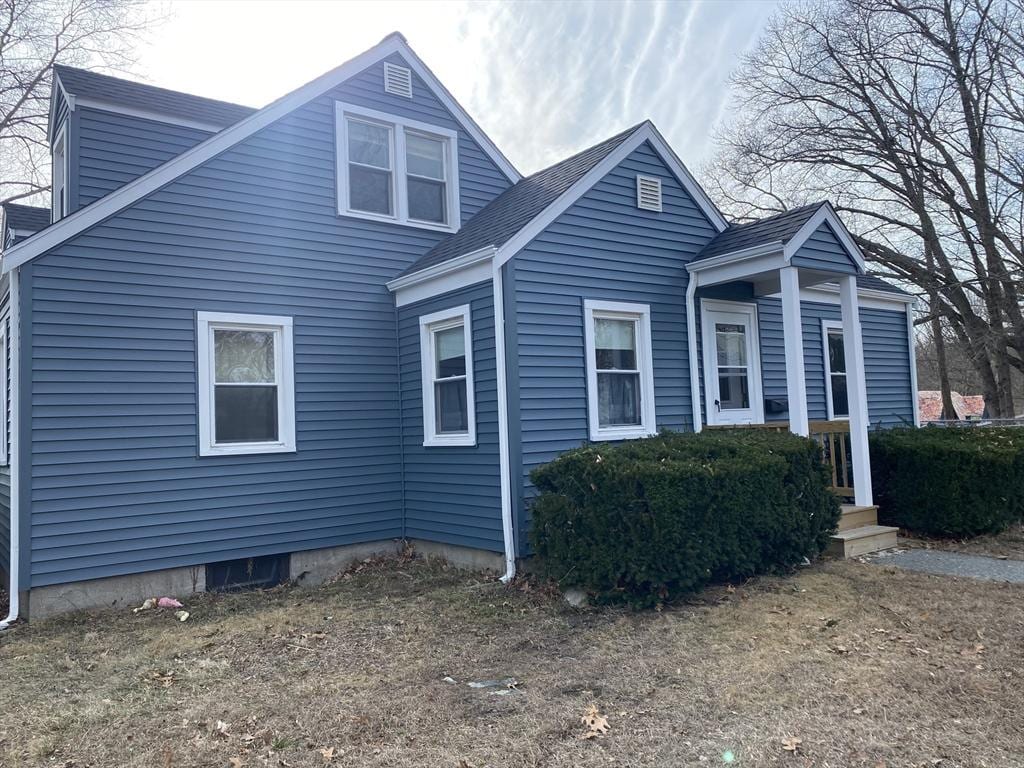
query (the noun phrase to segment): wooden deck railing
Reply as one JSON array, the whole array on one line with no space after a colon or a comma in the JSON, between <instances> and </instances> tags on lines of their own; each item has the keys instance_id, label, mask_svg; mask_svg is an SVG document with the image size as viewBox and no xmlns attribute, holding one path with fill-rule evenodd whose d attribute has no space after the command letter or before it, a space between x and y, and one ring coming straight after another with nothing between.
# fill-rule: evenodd
<instances>
[{"instance_id":1,"label":"wooden deck railing","mask_svg":"<svg viewBox=\"0 0 1024 768\"><path fill-rule=\"evenodd\" d=\"M839 496L854 498L852 458L852 449L850 441L850 421L842 420L825 421L812 419L809 423L809 436L821 445L824 461L831 471L831 490ZM726 428L753 428L780 431L789 430L788 421L775 421L762 424L738 425L708 425L707 429Z\"/></svg>"}]
</instances>

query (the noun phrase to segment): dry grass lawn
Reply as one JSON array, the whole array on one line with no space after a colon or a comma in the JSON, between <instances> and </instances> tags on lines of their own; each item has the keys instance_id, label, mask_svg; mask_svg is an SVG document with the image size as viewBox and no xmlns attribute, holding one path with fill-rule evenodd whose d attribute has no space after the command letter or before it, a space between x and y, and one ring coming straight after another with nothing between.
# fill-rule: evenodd
<instances>
[{"instance_id":1,"label":"dry grass lawn","mask_svg":"<svg viewBox=\"0 0 1024 768\"><path fill-rule=\"evenodd\" d=\"M998 534L985 535L962 540L956 539L938 539L919 537L901 530L900 539L901 545L938 549L975 555L998 557L1007 559L1024 560L1024 523L1015 523L1006 530Z\"/></svg>"},{"instance_id":2,"label":"dry grass lawn","mask_svg":"<svg viewBox=\"0 0 1024 768\"><path fill-rule=\"evenodd\" d=\"M823 562L786 579L765 578L654 614L617 609L577 610L535 588L510 587L431 564L398 561L371 565L319 590L284 588L260 594L203 596L191 602L189 622L179 624L170 613L96 613L20 627L0 638L0 766L441 766L713 766L728 763L749 766L1024 766L1024 588L922 575L853 562ZM590 704L608 719L607 735L587 740L580 719ZM519 683L507 696L466 686L466 682L510 677Z\"/></svg>"}]
</instances>

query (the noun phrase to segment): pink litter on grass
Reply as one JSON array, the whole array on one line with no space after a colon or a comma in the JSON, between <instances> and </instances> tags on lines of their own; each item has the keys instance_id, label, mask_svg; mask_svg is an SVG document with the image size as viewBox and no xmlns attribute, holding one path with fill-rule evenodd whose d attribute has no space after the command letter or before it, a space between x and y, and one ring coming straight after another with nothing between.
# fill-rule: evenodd
<instances>
[{"instance_id":1,"label":"pink litter on grass","mask_svg":"<svg viewBox=\"0 0 1024 768\"><path fill-rule=\"evenodd\" d=\"M161 597L158 601L157 606L160 608L172 608L179 609L183 607L183 604L176 599L169 597Z\"/></svg>"}]
</instances>

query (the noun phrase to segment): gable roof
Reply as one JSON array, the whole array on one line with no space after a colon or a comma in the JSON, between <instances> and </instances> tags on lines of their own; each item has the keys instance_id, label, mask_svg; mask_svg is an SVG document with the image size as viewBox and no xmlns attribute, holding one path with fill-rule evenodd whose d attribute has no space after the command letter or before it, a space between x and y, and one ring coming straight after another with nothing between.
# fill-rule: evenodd
<instances>
[{"instance_id":1,"label":"gable roof","mask_svg":"<svg viewBox=\"0 0 1024 768\"><path fill-rule=\"evenodd\" d=\"M858 274L856 277L857 286L863 289L875 290L907 296L911 296L910 293L887 281L873 274Z\"/></svg>"},{"instance_id":2,"label":"gable roof","mask_svg":"<svg viewBox=\"0 0 1024 768\"><path fill-rule=\"evenodd\" d=\"M47 207L30 206L7 202L2 207L5 230L15 230L21 233L35 233L47 227L51 222L51 210Z\"/></svg>"},{"instance_id":3,"label":"gable roof","mask_svg":"<svg viewBox=\"0 0 1024 768\"><path fill-rule=\"evenodd\" d=\"M208 138L195 146L93 203L54 223L42 232L12 247L4 253L0 272L5 273L40 255L158 190L374 64L393 54L399 54L430 88L453 116L513 183L522 178L518 172L413 51L402 35L393 32L375 46Z\"/></svg>"},{"instance_id":4,"label":"gable roof","mask_svg":"<svg viewBox=\"0 0 1024 768\"><path fill-rule=\"evenodd\" d=\"M792 239L826 202L818 202L797 208L769 217L751 222L730 225L727 229L717 235L699 252L694 261L706 259L715 256L740 250L766 242L780 242L785 243Z\"/></svg>"},{"instance_id":5,"label":"gable roof","mask_svg":"<svg viewBox=\"0 0 1024 768\"><path fill-rule=\"evenodd\" d=\"M637 125L609 138L558 163L522 179L499 195L476 214L457 232L444 239L401 274L408 275L487 247L499 247L503 245L575 183L598 164L641 126Z\"/></svg>"},{"instance_id":6,"label":"gable roof","mask_svg":"<svg viewBox=\"0 0 1024 768\"><path fill-rule=\"evenodd\" d=\"M74 108L79 103L96 102L97 106L110 105L142 110L205 124L215 127L226 127L256 112L254 108L218 100L206 98L58 64L54 66L54 75L71 101L70 107Z\"/></svg>"}]
</instances>

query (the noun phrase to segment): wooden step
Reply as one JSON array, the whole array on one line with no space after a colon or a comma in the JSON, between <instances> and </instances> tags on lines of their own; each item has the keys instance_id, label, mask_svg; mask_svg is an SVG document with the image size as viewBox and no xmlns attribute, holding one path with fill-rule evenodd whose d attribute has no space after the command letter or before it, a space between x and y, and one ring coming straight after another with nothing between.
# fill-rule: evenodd
<instances>
[{"instance_id":1,"label":"wooden step","mask_svg":"<svg viewBox=\"0 0 1024 768\"><path fill-rule=\"evenodd\" d=\"M846 531L865 526L877 525L877 506L860 506L848 504L841 505L842 514L838 527L838 531Z\"/></svg>"},{"instance_id":2,"label":"wooden step","mask_svg":"<svg viewBox=\"0 0 1024 768\"><path fill-rule=\"evenodd\" d=\"M828 549L828 553L838 557L849 558L897 546L897 536L898 528L889 526L871 525L867 525L856 528L838 532L831 537Z\"/></svg>"}]
</instances>

